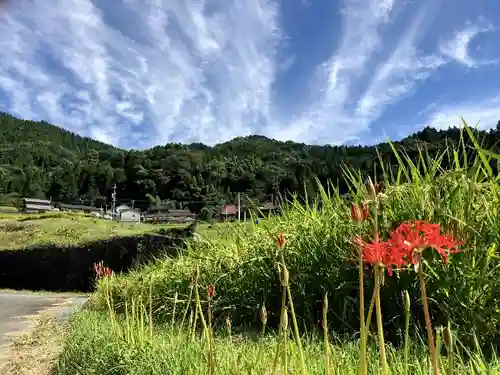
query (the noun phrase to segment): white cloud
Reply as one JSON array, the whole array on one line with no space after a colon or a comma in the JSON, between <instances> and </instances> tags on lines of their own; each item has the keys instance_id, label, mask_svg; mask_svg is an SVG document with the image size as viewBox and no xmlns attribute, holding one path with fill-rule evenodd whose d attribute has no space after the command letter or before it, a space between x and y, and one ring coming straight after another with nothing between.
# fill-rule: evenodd
<instances>
[{"instance_id":1,"label":"white cloud","mask_svg":"<svg viewBox=\"0 0 500 375\"><path fill-rule=\"evenodd\" d=\"M356 110L359 116L369 122L377 119L388 105L400 100L409 94L415 87L418 82L427 79L430 74L444 64L445 60L437 54L424 55L418 51L419 44L435 14L435 10L426 6L421 8L411 25L401 37L396 47L385 62L379 65L367 89L358 102Z\"/></svg>"},{"instance_id":2,"label":"white cloud","mask_svg":"<svg viewBox=\"0 0 500 375\"><path fill-rule=\"evenodd\" d=\"M474 25L469 25L464 29L456 32L451 39L441 44L441 52L446 56L468 67L473 68L487 64L496 63L492 60L477 60L470 56L469 50L469 46L472 40L480 34L492 31L493 27L490 25L486 25L472 24Z\"/></svg>"},{"instance_id":3,"label":"white cloud","mask_svg":"<svg viewBox=\"0 0 500 375\"><path fill-rule=\"evenodd\" d=\"M370 65L370 59L382 43L381 30L388 22L396 0L346 0L346 6L342 12L343 17L342 32L338 47L330 59L320 66L315 88L318 94L308 111L297 116L289 126L275 125L272 133L275 138L282 139L299 139L303 141L314 141L340 143L350 139L356 139L356 135L368 125L357 120L348 108L353 95L353 87L359 77L365 73Z\"/></svg>"},{"instance_id":4,"label":"white cloud","mask_svg":"<svg viewBox=\"0 0 500 375\"><path fill-rule=\"evenodd\" d=\"M267 122L271 112L271 87L275 74L274 52L277 39L277 8L267 0L241 0L213 2L176 0L158 0L147 2L136 0L115 1L111 6L104 2L93 3L89 0L48 0L44 2L26 0L13 5L0 21L0 46L2 53L0 64L0 90L9 94L9 111L26 118L47 117L53 122L112 143L134 147L142 147L165 142L199 140L210 143L253 132L262 121ZM140 126L145 139L129 139ZM43 63L48 55L50 60Z\"/></svg>"},{"instance_id":5,"label":"white cloud","mask_svg":"<svg viewBox=\"0 0 500 375\"><path fill-rule=\"evenodd\" d=\"M477 124L479 129L487 129L495 126L500 120L500 95L479 101L469 102L457 104L450 104L442 106L433 106L432 111L427 117L426 124L437 129L445 129L452 127L461 126L461 118L462 116L469 126L475 127Z\"/></svg>"},{"instance_id":6,"label":"white cloud","mask_svg":"<svg viewBox=\"0 0 500 375\"><path fill-rule=\"evenodd\" d=\"M307 67L316 73L309 89L294 93L294 104L279 109L274 84L278 76L286 77L299 63L301 70L307 61L307 45L280 59L277 49L286 40L280 21L280 7L293 5L278 0L116 0L112 2L89 0L25 0L11 4L7 12L0 14L0 98L6 97L0 108L27 119L46 119L76 132L124 147L141 148L170 141L216 143L241 135L262 134L284 140L298 140L302 142L339 143L358 140L388 108L409 95L432 74L454 60L468 67L479 67L484 61L472 58L469 52L470 40L490 30L490 26L468 25L440 45L437 36L427 33L433 18L429 11L437 11L439 4L430 0L420 3L397 0L344 0L342 12L330 16L340 16L340 32L332 27L336 43L330 47L332 53L321 65ZM394 24L395 17L405 12L413 18L406 24ZM314 7L308 1L298 5L304 12ZM311 43L323 43L323 38L311 34ZM423 39L427 44L425 53L420 49Z\"/></svg>"},{"instance_id":7,"label":"white cloud","mask_svg":"<svg viewBox=\"0 0 500 375\"><path fill-rule=\"evenodd\" d=\"M470 41L479 33L491 31L492 27L481 27L477 25L469 25L463 30L457 33L449 40L440 46L440 50L427 55L421 53L418 49L419 44L435 14L437 9L430 7L423 7L410 26L402 36L396 48L385 62L379 66L369 87L359 101L357 111L360 116L366 118L366 121L371 122L379 118L387 106L409 96L415 89L418 83L424 81L438 69L455 60L466 63L468 67L475 68L480 67L480 63L471 59L467 54L467 47Z\"/></svg>"}]
</instances>

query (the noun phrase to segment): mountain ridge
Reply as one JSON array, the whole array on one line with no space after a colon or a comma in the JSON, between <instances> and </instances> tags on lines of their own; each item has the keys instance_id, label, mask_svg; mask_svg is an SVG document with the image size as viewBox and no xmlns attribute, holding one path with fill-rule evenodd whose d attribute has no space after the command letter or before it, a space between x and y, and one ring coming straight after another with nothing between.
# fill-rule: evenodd
<instances>
[{"instance_id":1,"label":"mountain ridge","mask_svg":"<svg viewBox=\"0 0 500 375\"><path fill-rule=\"evenodd\" d=\"M150 196L174 202L178 206L186 206L197 212L206 211L228 202L235 202L237 192L250 200L265 201L278 194L298 193L304 195L304 187L310 194L314 194L317 178L321 183L334 182L342 192L347 191L347 183L344 179L342 169L343 162L364 174L372 174L380 158L386 163L397 163L389 143L381 143L375 146L308 145L290 141L284 142L257 135L236 138L211 147L197 142L189 144L170 143L143 150L125 150L79 135L43 121L32 121L19 119L6 113L0 113L0 203L21 196L52 199L70 203L83 201L89 204L101 205L109 202L114 183L118 185L117 193L120 201L135 200L137 207L148 207ZM430 127L426 127L420 131L394 143L396 147L405 149L411 157L417 158L419 150L423 147L431 154L436 154L460 142L460 130L456 128L439 131ZM498 127L489 131L475 131L488 147L495 147L500 135L500 122Z\"/></svg>"}]
</instances>

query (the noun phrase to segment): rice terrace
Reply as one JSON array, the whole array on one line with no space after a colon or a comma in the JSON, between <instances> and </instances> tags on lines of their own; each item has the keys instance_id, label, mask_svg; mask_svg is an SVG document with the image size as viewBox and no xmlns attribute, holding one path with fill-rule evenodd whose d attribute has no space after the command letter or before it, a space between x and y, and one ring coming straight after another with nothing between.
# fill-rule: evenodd
<instances>
[{"instance_id":1,"label":"rice terrace","mask_svg":"<svg viewBox=\"0 0 500 375\"><path fill-rule=\"evenodd\" d=\"M0 299L34 316L29 327L21 328L12 345L1 345L3 373L30 374L324 374L500 374L500 362L496 355L500 337L499 272L498 244L500 236L497 133L473 130L464 123L462 129L450 130L439 144L418 140L418 135L404 142L384 143L365 152L375 151L369 170L348 158L340 161L341 184L316 174L294 193L275 194L266 201L238 193L217 207L188 205L195 215L179 219L178 208L150 193L144 203L149 206L138 222L123 220L108 207L117 207L116 196L101 205L113 218L85 213L84 202L77 211L49 209L28 213L12 178L7 185L0 221L0 288ZM165 221L146 222L146 215L159 215L165 204ZM108 183L111 194L120 190ZM260 147L266 147L265 140L259 139Z\"/></svg>"}]
</instances>

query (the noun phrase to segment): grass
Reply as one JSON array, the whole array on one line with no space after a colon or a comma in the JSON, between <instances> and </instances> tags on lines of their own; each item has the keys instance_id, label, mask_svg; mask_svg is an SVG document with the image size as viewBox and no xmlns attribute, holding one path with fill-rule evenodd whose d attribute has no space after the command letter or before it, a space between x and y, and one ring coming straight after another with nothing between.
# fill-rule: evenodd
<instances>
[{"instance_id":1,"label":"grass","mask_svg":"<svg viewBox=\"0 0 500 375\"><path fill-rule=\"evenodd\" d=\"M0 213L17 213L17 208L9 206L0 206Z\"/></svg>"},{"instance_id":2,"label":"grass","mask_svg":"<svg viewBox=\"0 0 500 375\"><path fill-rule=\"evenodd\" d=\"M122 223L113 221L94 218L80 214L56 213L28 215L18 215L0 214L0 249L14 249L37 245L51 244L64 245L76 245L97 240L120 236L131 236L154 232L161 228L178 227L178 224L165 224L161 225L140 223L136 224ZM199 224L199 234L209 233L215 229L210 229L208 224Z\"/></svg>"},{"instance_id":3,"label":"grass","mask_svg":"<svg viewBox=\"0 0 500 375\"><path fill-rule=\"evenodd\" d=\"M201 334L195 334L187 328L181 328L167 324L156 325L150 336L146 318L141 326L140 319L135 321L131 318L118 317L116 324L111 324L109 317L104 312L84 311L74 316L71 330L57 364L53 375L82 374L109 374L158 375L207 374L206 344ZM226 331L220 331L215 336L215 357L217 374L237 375L283 373L284 365L281 361L273 372L276 348L278 343L276 335L271 332L259 336L255 334L230 334ZM356 340L345 341L334 337L328 345L329 351L328 366L331 374L346 375L359 373L359 344ZM325 374L324 348L321 338L316 335L302 337L303 346L308 374ZM500 362L494 359L488 363L484 362L479 355L473 354L469 360L462 361L458 356L453 371L448 374L500 374ZM409 374L422 375L430 373L430 364L428 360L425 346L421 344L411 344L410 348ZM392 374L405 374L404 356L402 350L389 346L386 351ZM296 344L290 339L287 344L287 367L290 374L299 373L300 360ZM372 344L368 349L368 374L381 374L376 345ZM447 358L442 358L443 369L447 368Z\"/></svg>"}]
</instances>

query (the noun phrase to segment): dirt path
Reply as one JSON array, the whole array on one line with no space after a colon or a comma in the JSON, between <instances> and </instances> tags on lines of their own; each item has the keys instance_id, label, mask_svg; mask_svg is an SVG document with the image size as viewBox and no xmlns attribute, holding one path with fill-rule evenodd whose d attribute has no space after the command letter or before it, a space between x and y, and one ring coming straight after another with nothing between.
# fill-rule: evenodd
<instances>
[{"instance_id":1,"label":"dirt path","mask_svg":"<svg viewBox=\"0 0 500 375\"><path fill-rule=\"evenodd\" d=\"M87 297L68 294L34 294L18 292L4 292L0 291L0 369L10 360L12 360L13 353L11 346L13 340L33 330L41 313L47 313L58 321L64 321L68 319L72 312L81 307L87 299Z\"/></svg>"}]
</instances>

